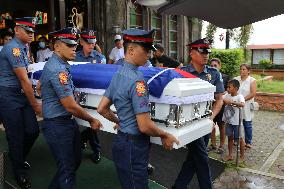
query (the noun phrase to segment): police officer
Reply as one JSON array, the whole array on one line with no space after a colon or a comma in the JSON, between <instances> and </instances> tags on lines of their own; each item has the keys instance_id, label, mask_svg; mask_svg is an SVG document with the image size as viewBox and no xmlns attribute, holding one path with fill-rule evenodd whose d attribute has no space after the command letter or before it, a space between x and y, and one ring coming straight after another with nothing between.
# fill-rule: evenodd
<instances>
[{"instance_id":1,"label":"police officer","mask_svg":"<svg viewBox=\"0 0 284 189\"><path fill-rule=\"evenodd\" d=\"M11 160L16 180L21 188L30 188L31 185L26 175L25 167L30 168L29 164L25 162L27 155L39 134L39 129L35 113L40 114L41 112L41 105L36 101L32 87L32 85L27 75L28 65L27 48L26 44L30 43L33 39L34 35L35 19L32 17L26 17L22 18L15 19L15 37L10 42L5 45L0 53L0 60L1 64L0 69L0 116L2 119L6 132L6 137L8 142L9 152L9 156Z\"/></svg>"},{"instance_id":2,"label":"police officer","mask_svg":"<svg viewBox=\"0 0 284 189\"><path fill-rule=\"evenodd\" d=\"M77 104L74 98L74 87L71 74L70 76L70 66L67 61L75 59L75 52L77 45L77 35L75 28L65 28L58 31L48 33L55 38L54 47L54 52L45 65L40 80L40 89L43 106L43 118L42 131L56 161L58 167L56 174L50 184L49 188L71 189L75 188L75 173L81 162L81 148L80 135L78 126L73 118L75 116L81 119L88 121L93 129L98 129L101 127L101 123L96 119L90 115L81 107Z\"/></svg>"},{"instance_id":3,"label":"police officer","mask_svg":"<svg viewBox=\"0 0 284 189\"><path fill-rule=\"evenodd\" d=\"M123 189L131 189L135 188L144 189L148 188L148 176L147 169L149 150L150 136L160 137L165 148L168 149L172 149L174 143L178 143L177 139L173 136L157 128L149 115L149 111L148 86L144 79L143 75L138 69L139 66L143 66L149 58L150 50L152 49L153 35L154 31L147 31L136 29L132 29L123 31L125 54L124 64L114 76L99 105L98 112L99 113L109 120L117 124L118 132L112 146L112 152L113 158L118 174L121 185ZM118 117L116 117L109 107L113 104L116 107Z\"/></svg>"},{"instance_id":4,"label":"police officer","mask_svg":"<svg viewBox=\"0 0 284 189\"><path fill-rule=\"evenodd\" d=\"M208 189L212 188L211 175L208 163L209 160L206 148L209 138L209 136L207 135L194 141L187 145L188 152L187 157L177 178L174 185L173 189L186 189L194 174L196 173L199 183L200 189ZM222 98L222 94L224 91L222 77L219 71L216 69L206 65L208 61L209 57L209 53L211 52L210 45L209 41L205 38L193 42L188 45L190 50L191 61L186 67L182 67L181 69L211 83L216 86L216 91L214 95L215 101L212 110L211 121L217 115L221 108L223 103Z\"/></svg>"},{"instance_id":5,"label":"police officer","mask_svg":"<svg viewBox=\"0 0 284 189\"><path fill-rule=\"evenodd\" d=\"M91 30L85 30L87 31L82 31L80 34L80 43L83 47L82 50L77 52L76 54L75 61L81 62L102 63L106 63L106 61L105 56L100 53L94 49L96 45L96 38L95 31ZM92 149L93 153L91 156L91 160L95 163L97 163L101 160L101 156L100 154L101 150L101 146L96 132L92 129L90 128L86 128L85 130L81 132L81 138L82 148L85 148L88 141Z\"/></svg>"},{"instance_id":6,"label":"police officer","mask_svg":"<svg viewBox=\"0 0 284 189\"><path fill-rule=\"evenodd\" d=\"M92 30L85 30L87 31L82 31L80 34L80 44L83 48L82 50L77 52L76 55L75 61L78 62L86 62L97 63L101 63L106 64L106 57L96 50L95 51L96 43L96 32Z\"/></svg>"}]
</instances>

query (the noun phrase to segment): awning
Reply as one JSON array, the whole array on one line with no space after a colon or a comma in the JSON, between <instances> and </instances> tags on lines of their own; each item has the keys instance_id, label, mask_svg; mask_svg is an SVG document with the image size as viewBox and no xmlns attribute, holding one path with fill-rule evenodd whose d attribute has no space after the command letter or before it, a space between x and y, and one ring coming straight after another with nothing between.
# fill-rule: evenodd
<instances>
[{"instance_id":1,"label":"awning","mask_svg":"<svg viewBox=\"0 0 284 189\"><path fill-rule=\"evenodd\" d=\"M275 16L279 15L284 13L284 0L172 0L158 9L158 13L162 13L174 15L182 15L186 16L195 17L209 22L219 27L224 28L234 28L239 27L259 21Z\"/></svg>"}]
</instances>

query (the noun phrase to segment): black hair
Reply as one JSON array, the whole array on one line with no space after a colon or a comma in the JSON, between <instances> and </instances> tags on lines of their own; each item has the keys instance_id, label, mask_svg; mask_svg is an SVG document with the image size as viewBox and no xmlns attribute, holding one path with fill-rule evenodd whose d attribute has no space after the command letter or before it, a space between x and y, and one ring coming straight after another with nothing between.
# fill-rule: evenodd
<instances>
[{"instance_id":1,"label":"black hair","mask_svg":"<svg viewBox=\"0 0 284 189\"><path fill-rule=\"evenodd\" d=\"M240 85L240 82L238 80L234 79L230 80L229 80L227 85L231 85L236 88L239 89Z\"/></svg>"},{"instance_id":2,"label":"black hair","mask_svg":"<svg viewBox=\"0 0 284 189\"><path fill-rule=\"evenodd\" d=\"M7 36L13 37L13 33L12 32L8 30L4 30L1 34L1 38L3 39Z\"/></svg>"},{"instance_id":3,"label":"black hair","mask_svg":"<svg viewBox=\"0 0 284 189\"><path fill-rule=\"evenodd\" d=\"M155 44L154 47L162 53L165 51L163 46L159 44Z\"/></svg>"},{"instance_id":4,"label":"black hair","mask_svg":"<svg viewBox=\"0 0 284 189\"><path fill-rule=\"evenodd\" d=\"M47 38L44 36L42 36L38 38L38 41L42 39L43 39L47 42L48 42Z\"/></svg>"},{"instance_id":5,"label":"black hair","mask_svg":"<svg viewBox=\"0 0 284 189\"><path fill-rule=\"evenodd\" d=\"M114 42L116 43L122 40L120 39L116 39Z\"/></svg>"},{"instance_id":6,"label":"black hair","mask_svg":"<svg viewBox=\"0 0 284 189\"><path fill-rule=\"evenodd\" d=\"M218 58L213 58L208 62L212 63L214 61L218 63L220 66L221 64L221 60Z\"/></svg>"},{"instance_id":7,"label":"black hair","mask_svg":"<svg viewBox=\"0 0 284 189\"><path fill-rule=\"evenodd\" d=\"M242 64L241 63L240 68L244 66L244 68L245 66L248 71L252 70L251 69L251 66L247 64Z\"/></svg>"}]
</instances>

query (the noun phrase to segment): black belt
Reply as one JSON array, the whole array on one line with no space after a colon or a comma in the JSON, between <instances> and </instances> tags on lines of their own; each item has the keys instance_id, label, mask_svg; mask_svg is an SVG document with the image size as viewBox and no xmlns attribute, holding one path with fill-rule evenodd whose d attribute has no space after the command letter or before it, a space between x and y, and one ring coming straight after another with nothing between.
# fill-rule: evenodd
<instances>
[{"instance_id":1,"label":"black belt","mask_svg":"<svg viewBox=\"0 0 284 189\"><path fill-rule=\"evenodd\" d=\"M24 92L24 90L20 88L6 87L0 86L0 90L5 92L6 90L8 92L19 93L23 94Z\"/></svg>"},{"instance_id":2,"label":"black belt","mask_svg":"<svg viewBox=\"0 0 284 189\"><path fill-rule=\"evenodd\" d=\"M67 120L71 120L72 119L72 115L69 115L65 116L60 116L52 118L44 118L45 121L58 121Z\"/></svg>"},{"instance_id":3,"label":"black belt","mask_svg":"<svg viewBox=\"0 0 284 189\"><path fill-rule=\"evenodd\" d=\"M149 139L149 136L143 134L141 135L136 135L120 132L122 131L118 131L118 132L117 134L121 137L125 138L127 140L145 140Z\"/></svg>"}]
</instances>

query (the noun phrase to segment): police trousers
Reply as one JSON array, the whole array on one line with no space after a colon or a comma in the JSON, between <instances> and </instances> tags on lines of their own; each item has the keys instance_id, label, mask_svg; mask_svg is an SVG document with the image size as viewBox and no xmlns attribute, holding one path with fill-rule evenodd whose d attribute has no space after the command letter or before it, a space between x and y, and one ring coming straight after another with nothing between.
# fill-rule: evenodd
<instances>
[{"instance_id":1,"label":"police trousers","mask_svg":"<svg viewBox=\"0 0 284 189\"><path fill-rule=\"evenodd\" d=\"M196 172L197 176L199 183L200 189L212 189L211 173L209 167L209 163L208 165L209 160L203 136L187 145L188 153L185 161L182 166L181 170L176 180L173 188L176 189L187 189L187 185L188 185Z\"/></svg>"},{"instance_id":2,"label":"police trousers","mask_svg":"<svg viewBox=\"0 0 284 189\"><path fill-rule=\"evenodd\" d=\"M97 154L101 152L101 147L99 139L97 135L97 132L92 129L93 128L87 127L86 129L81 132L81 143L85 143L89 142L89 143L94 154Z\"/></svg>"},{"instance_id":3,"label":"police trousers","mask_svg":"<svg viewBox=\"0 0 284 189\"><path fill-rule=\"evenodd\" d=\"M9 152L9 156L12 163L14 173L16 178L20 176L25 176L26 172L24 165L24 161L26 160L28 153L32 147L39 134L39 129L35 113L28 100L24 94L20 89L5 87L0 87L0 116L4 125L8 144Z\"/></svg>"},{"instance_id":4,"label":"police trousers","mask_svg":"<svg viewBox=\"0 0 284 189\"><path fill-rule=\"evenodd\" d=\"M148 174L147 170L149 154L150 137L143 135L131 135L125 134L119 131L115 138L113 142L112 151L113 160L115 164L121 185L122 189L148 189Z\"/></svg>"},{"instance_id":5,"label":"police trousers","mask_svg":"<svg viewBox=\"0 0 284 189\"><path fill-rule=\"evenodd\" d=\"M47 143L48 143L57 165L57 171L50 184L48 189L74 189L76 185L76 176L75 174L81 162L81 149L80 134L78 126L75 120L70 118L72 116L64 116L55 118L48 119L44 119L42 126L41 124L43 134Z\"/></svg>"}]
</instances>

